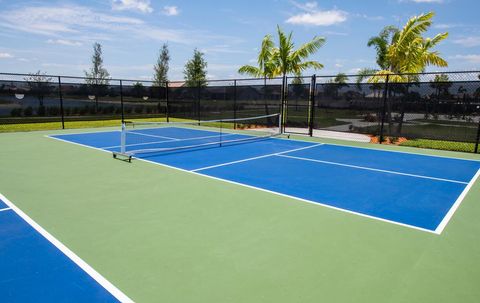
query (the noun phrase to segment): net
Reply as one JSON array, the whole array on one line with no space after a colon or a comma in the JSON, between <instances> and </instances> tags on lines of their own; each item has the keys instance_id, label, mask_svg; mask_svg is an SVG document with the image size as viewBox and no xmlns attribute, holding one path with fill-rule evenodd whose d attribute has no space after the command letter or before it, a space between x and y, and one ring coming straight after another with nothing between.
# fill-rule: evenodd
<instances>
[{"instance_id":1,"label":"net","mask_svg":"<svg viewBox=\"0 0 480 303\"><path fill-rule=\"evenodd\" d=\"M222 146L254 141L273 137L281 134L281 129L280 125L281 121L280 114L271 114L262 116L243 118L199 121L165 122L148 122L132 121L126 122L122 125L120 146L111 148L115 159L119 155L126 157L130 160L132 156L140 154L170 152L178 150L193 149L205 147Z\"/></svg>"}]
</instances>

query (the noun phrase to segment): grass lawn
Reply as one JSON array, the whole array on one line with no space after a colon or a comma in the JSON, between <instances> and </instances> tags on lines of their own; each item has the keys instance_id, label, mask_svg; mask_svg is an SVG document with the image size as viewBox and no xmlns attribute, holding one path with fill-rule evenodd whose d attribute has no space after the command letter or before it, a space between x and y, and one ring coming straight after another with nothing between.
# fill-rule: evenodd
<instances>
[{"instance_id":1,"label":"grass lawn","mask_svg":"<svg viewBox=\"0 0 480 303\"><path fill-rule=\"evenodd\" d=\"M136 302L215 302L248 303L273 302L279 303L304 302L390 302L476 303L480 297L480 247L478 239L480 232L480 183L474 184L443 233L436 235L315 205L170 168L140 161L131 164L113 160L110 154L51 139L44 135L80 132L74 129L36 132L0 133L0 143L4 157L0 157L0 191L34 220ZM297 138L325 143L349 144L362 147L480 160L480 155L420 149L303 137ZM376 185L365 183L365 191L376 191ZM99 128L80 131L91 132Z\"/></svg>"},{"instance_id":2,"label":"grass lawn","mask_svg":"<svg viewBox=\"0 0 480 303\"><path fill-rule=\"evenodd\" d=\"M468 153L474 152L475 147L475 143L460 142L444 141L440 140L418 139L412 139L401 143L400 146L405 146L423 148L443 150L455 151L466 152L470 152Z\"/></svg>"}]
</instances>

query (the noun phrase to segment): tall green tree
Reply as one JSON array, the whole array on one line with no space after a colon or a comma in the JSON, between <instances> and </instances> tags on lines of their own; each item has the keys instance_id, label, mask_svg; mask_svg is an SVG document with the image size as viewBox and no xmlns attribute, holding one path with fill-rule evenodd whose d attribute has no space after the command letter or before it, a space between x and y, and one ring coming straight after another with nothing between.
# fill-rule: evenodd
<instances>
[{"instance_id":1,"label":"tall green tree","mask_svg":"<svg viewBox=\"0 0 480 303\"><path fill-rule=\"evenodd\" d=\"M295 49L295 45L292 38L294 32L290 32L288 35L277 25L278 46L273 48L271 61L272 60L274 67L274 75L280 75L284 78L289 74L299 75L308 68L319 69L323 68L323 66L320 62L312 60L306 60L315 53L325 44L326 40L324 37L315 36L312 40L301 45L299 48Z\"/></svg>"},{"instance_id":2,"label":"tall green tree","mask_svg":"<svg viewBox=\"0 0 480 303\"><path fill-rule=\"evenodd\" d=\"M389 83L406 83L406 88L405 95L409 94L408 88L412 85L408 84L417 80L419 75L411 75L425 71L426 67L431 66L445 67L449 65L434 48L442 41L448 37L448 32L438 34L431 38L427 38L423 37L433 23L434 12L430 12L410 18L402 29L396 31L392 31L391 41L386 47L386 54L383 61L384 65L375 75L369 78L367 82L376 83L380 83L385 82L388 74ZM403 124L405 107L402 99L401 106L401 112L397 132L400 135ZM387 102L387 116L390 132L392 127L391 114L391 108ZM393 91L389 89L389 94Z\"/></svg>"},{"instance_id":3,"label":"tall green tree","mask_svg":"<svg viewBox=\"0 0 480 303\"><path fill-rule=\"evenodd\" d=\"M381 32L376 36L371 37L368 41L367 44L368 47L374 47L376 51L376 58L377 68L364 68L359 71L357 77L357 83L359 88L361 89L360 83L361 83L366 79L368 79L374 74L380 70L387 69L389 64L388 63L387 55L388 47L392 42L394 36L399 30L397 27L390 25L383 28Z\"/></svg>"},{"instance_id":4,"label":"tall green tree","mask_svg":"<svg viewBox=\"0 0 480 303\"><path fill-rule=\"evenodd\" d=\"M448 37L448 32L438 34L431 38L424 38L422 35L426 33L433 23L434 12L430 12L410 18L402 29L394 33L390 44L388 45L385 60L385 66L381 67L381 70L377 72L375 76L369 79L370 82L385 82L385 75L389 75L389 82L411 82L411 76L403 74L414 73L419 73L424 71L427 66L448 67L447 61L440 56L439 52L433 50L439 43Z\"/></svg>"},{"instance_id":5,"label":"tall green tree","mask_svg":"<svg viewBox=\"0 0 480 303\"><path fill-rule=\"evenodd\" d=\"M207 71L207 63L204 58L204 53L200 52L199 50L195 49L192 59L187 62L184 69L184 74L185 84L187 87L202 86L206 86L207 82L207 77L206 79Z\"/></svg>"},{"instance_id":6,"label":"tall green tree","mask_svg":"<svg viewBox=\"0 0 480 303\"><path fill-rule=\"evenodd\" d=\"M30 73L29 76L24 78L27 83L30 90L30 93L36 96L39 102L37 113L39 116L43 116L45 113L44 99L46 95L47 95L53 91L52 82L52 78L47 76L39 70L35 73Z\"/></svg>"},{"instance_id":7,"label":"tall green tree","mask_svg":"<svg viewBox=\"0 0 480 303\"><path fill-rule=\"evenodd\" d=\"M265 79L275 77L275 67L272 60L272 56L274 47L275 46L271 35L268 34L263 38L260 50L258 54L257 61L258 66L246 65L242 66L238 71L240 74L244 74L249 75L255 77L261 77Z\"/></svg>"},{"instance_id":8,"label":"tall green tree","mask_svg":"<svg viewBox=\"0 0 480 303\"><path fill-rule=\"evenodd\" d=\"M101 44L95 42L93 45L93 52L91 60L92 65L89 71L84 71L85 75L87 84L108 85L109 83L110 76L107 70L103 65L103 55L102 48Z\"/></svg>"},{"instance_id":9,"label":"tall green tree","mask_svg":"<svg viewBox=\"0 0 480 303\"><path fill-rule=\"evenodd\" d=\"M273 42L272 38L269 34L264 37L257 61L258 67L248 65L242 66L239 70L240 73L248 74L252 76L264 77L266 83L266 78L272 78L282 75L283 83L287 83L286 79L287 75L293 74L297 77L308 68L319 69L324 68L320 62L307 59L312 55L318 51L325 43L325 38L316 36L310 41L303 44L296 49L293 40L293 31L287 35L277 24L277 34L278 38L277 45ZM288 91L284 84L282 94L286 95ZM285 113L283 113L283 119L285 119Z\"/></svg>"},{"instance_id":10,"label":"tall green tree","mask_svg":"<svg viewBox=\"0 0 480 303\"><path fill-rule=\"evenodd\" d=\"M317 61L306 60L312 55L318 51L325 43L325 38L316 36L310 41L301 45L299 48L295 49L295 45L293 41L293 32L290 32L288 35L277 25L278 44L276 46L270 35L266 35L263 40L261 48L257 59L258 67L247 65L242 66L239 70L239 73L247 74L253 76L272 78L273 77L281 76L285 77L290 74L299 75L308 68L319 69L323 68L323 65Z\"/></svg>"},{"instance_id":11,"label":"tall green tree","mask_svg":"<svg viewBox=\"0 0 480 303\"><path fill-rule=\"evenodd\" d=\"M275 76L274 72L275 68L272 60L272 56L274 45L274 43L271 35L267 34L262 40L260 50L258 54L257 61L258 66L248 65L244 65L237 71L241 74L245 74L254 77L260 77L264 79L263 92L264 105L265 109L265 114L269 115L268 97L267 86L267 78L272 78Z\"/></svg>"},{"instance_id":12,"label":"tall green tree","mask_svg":"<svg viewBox=\"0 0 480 303\"><path fill-rule=\"evenodd\" d=\"M159 53L156 64L154 66L154 85L157 86L165 86L165 84L168 80L168 76L169 66L170 56L169 52L168 45L167 43L164 43Z\"/></svg>"},{"instance_id":13,"label":"tall green tree","mask_svg":"<svg viewBox=\"0 0 480 303\"><path fill-rule=\"evenodd\" d=\"M92 66L89 71L84 71L86 79L85 80L89 89L95 97L95 111L98 112L98 96L107 90L107 87L109 83L110 76L107 70L103 65L103 55L102 48L101 44L95 42L93 45L93 53L91 59Z\"/></svg>"}]
</instances>

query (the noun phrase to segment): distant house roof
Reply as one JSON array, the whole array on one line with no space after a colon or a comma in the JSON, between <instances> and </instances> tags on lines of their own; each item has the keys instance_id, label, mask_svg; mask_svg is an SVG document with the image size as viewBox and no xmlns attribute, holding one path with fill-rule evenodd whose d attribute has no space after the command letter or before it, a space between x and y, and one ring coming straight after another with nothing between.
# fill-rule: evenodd
<instances>
[{"instance_id":1,"label":"distant house roof","mask_svg":"<svg viewBox=\"0 0 480 303\"><path fill-rule=\"evenodd\" d=\"M179 87L183 87L185 85L185 81L181 82L170 82L168 83L168 87L172 87L174 88Z\"/></svg>"}]
</instances>

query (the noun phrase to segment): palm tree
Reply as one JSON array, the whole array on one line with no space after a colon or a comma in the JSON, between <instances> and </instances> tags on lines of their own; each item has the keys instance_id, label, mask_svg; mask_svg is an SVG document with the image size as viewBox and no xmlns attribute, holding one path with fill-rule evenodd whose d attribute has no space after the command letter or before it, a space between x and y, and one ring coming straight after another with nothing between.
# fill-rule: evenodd
<instances>
[{"instance_id":1,"label":"palm tree","mask_svg":"<svg viewBox=\"0 0 480 303\"><path fill-rule=\"evenodd\" d=\"M361 69L358 73L357 80L357 85L360 90L361 88L360 84L366 79L370 78L370 76L374 74L380 70L388 68L388 64L387 55L388 47L392 42L392 40L396 33L398 33L399 29L392 25L390 25L383 28L381 32L376 36L371 37L368 41L367 46L370 47L374 47L376 51L376 62L379 68L365 68Z\"/></svg>"},{"instance_id":2,"label":"palm tree","mask_svg":"<svg viewBox=\"0 0 480 303\"><path fill-rule=\"evenodd\" d=\"M397 27L391 25L383 28L379 35L370 38L367 44L368 47L374 46L377 53L376 58L376 62L380 69L387 69L389 65L388 59L387 57L388 47L392 42L393 37L400 31Z\"/></svg>"},{"instance_id":3,"label":"palm tree","mask_svg":"<svg viewBox=\"0 0 480 303\"><path fill-rule=\"evenodd\" d=\"M432 12L410 18L402 29L394 33L391 42L387 47L387 51L385 60L386 64L380 71L377 71L376 75L370 78L368 82L385 82L385 75L389 75L389 82L410 82L409 75L398 75L401 74L407 74L423 72L427 66L448 67L447 61L441 57L437 51L431 51L437 44L448 37L448 32L438 34L432 38L425 38L422 36L429 28L432 24L433 12Z\"/></svg>"},{"instance_id":4,"label":"palm tree","mask_svg":"<svg viewBox=\"0 0 480 303\"><path fill-rule=\"evenodd\" d=\"M448 66L447 61L441 57L437 51L432 50L438 43L447 38L448 32L438 34L432 38L424 38L422 35L429 29L432 24L433 12L429 12L409 19L404 27L400 30L392 32L391 43L386 46L385 66L368 79L368 82L377 83L385 82L388 76L388 82L394 82L407 83L417 80L418 76L410 74L423 72L427 66L433 66L444 67ZM389 127L391 130L391 115L390 106L387 106ZM400 133L403 125L403 120L401 119L398 126L398 133ZM404 105L402 101L401 112L401 117L404 117ZM407 95L408 93L408 84L407 86Z\"/></svg>"},{"instance_id":5,"label":"palm tree","mask_svg":"<svg viewBox=\"0 0 480 303\"><path fill-rule=\"evenodd\" d=\"M241 74L246 74L255 77L261 77L264 79L263 94L265 110L265 114L269 116L269 112L267 98L267 78L272 78L275 76L274 72L274 68L271 60L274 43L271 36L267 34L263 39L259 53L257 59L258 67L250 65L244 65L237 71Z\"/></svg>"},{"instance_id":6,"label":"palm tree","mask_svg":"<svg viewBox=\"0 0 480 303\"><path fill-rule=\"evenodd\" d=\"M239 73L244 73L255 76L261 76L265 78L270 78L282 76L282 90L283 101L287 90L286 91L287 80L287 75L292 74L298 76L308 68L319 69L323 68L323 65L317 61L306 60L312 55L320 49L325 44L326 38L315 36L312 40L303 44L299 48L295 49L295 45L292 40L293 33L291 32L287 35L277 24L278 46L273 43L271 36L268 35L264 37L257 61L260 66L256 67L247 65L243 66L239 69ZM285 118L285 112L282 116Z\"/></svg>"}]
</instances>

